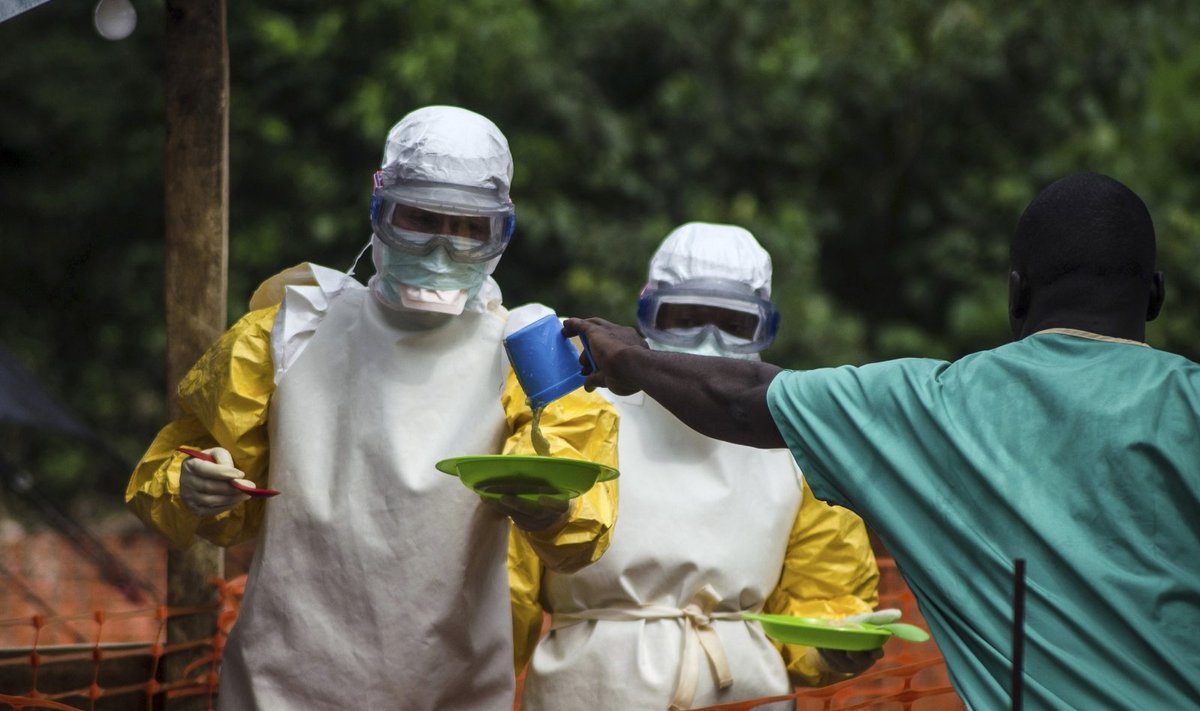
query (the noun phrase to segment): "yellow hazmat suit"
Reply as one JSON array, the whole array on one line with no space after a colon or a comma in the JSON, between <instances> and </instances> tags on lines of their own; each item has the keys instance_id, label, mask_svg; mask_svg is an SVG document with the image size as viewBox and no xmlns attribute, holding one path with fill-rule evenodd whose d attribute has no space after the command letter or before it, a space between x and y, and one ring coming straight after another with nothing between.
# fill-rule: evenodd
<instances>
[{"instance_id":1,"label":"yellow hazmat suit","mask_svg":"<svg viewBox=\"0 0 1200 711\"><path fill-rule=\"evenodd\" d=\"M878 571L864 524L853 512L814 499L792 457L784 450L760 450L716 441L687 429L653 400L641 394L613 397L621 420L622 522L603 558L575 575L565 577L544 569L528 546L514 545L509 558L517 670L533 657L526 679L522 709L667 707L683 670L696 681L690 707L788 693L794 685L821 686L850 677L818 668L813 649L766 641L757 623L740 621L740 613L750 611L833 619L871 611L878 602ZM708 660L684 654L689 622L681 610L702 603L705 586L715 592L709 614L732 673L733 686L722 690ZM538 643L544 612L551 614L554 630Z\"/></svg>"},{"instance_id":2,"label":"yellow hazmat suit","mask_svg":"<svg viewBox=\"0 0 1200 711\"><path fill-rule=\"evenodd\" d=\"M787 450L761 450L710 439L690 429L643 392L624 397L609 395L620 417L621 521L602 560L571 577L540 569L531 551L510 558L517 662L530 659L522 695L523 710L693 708L791 693L794 685L822 685L848 677L828 670L814 649L773 645L758 622L742 619L747 611L834 619L869 612L877 602L878 572L863 521L849 511L814 500L794 459ZM639 303L638 324L652 349L753 358L772 341L778 320L770 300L771 258L748 231L735 226L691 222L671 232L653 257ZM551 632L535 646L544 610L550 614Z\"/></svg>"},{"instance_id":3,"label":"yellow hazmat suit","mask_svg":"<svg viewBox=\"0 0 1200 711\"><path fill-rule=\"evenodd\" d=\"M501 452L532 455L527 406L503 354L501 336L508 312L496 303L480 313L465 313L430 331L404 331L393 328L391 314L358 283L332 270L305 264L263 284L245 315L195 365L179 386L177 399L182 415L162 429L134 471L126 492L127 503L140 518L182 548L198 537L226 546L255 537L258 542L241 616L229 641L222 670L221 708L510 708L513 684L505 555L509 523L454 478L435 470L432 463L450 456ZM568 573L594 562L607 547L616 514L616 485L609 481L573 501L565 527L544 532L513 531L513 538L549 569ZM282 490L278 498L250 500L217 516L201 520L185 509L179 495L180 447L225 447L250 481ZM556 455L616 465L616 415L600 397L579 390L550 405L540 423ZM285 349L271 338L300 340L277 319L282 299L296 314L308 309L319 316L301 355L285 365L273 362Z\"/></svg>"}]
</instances>

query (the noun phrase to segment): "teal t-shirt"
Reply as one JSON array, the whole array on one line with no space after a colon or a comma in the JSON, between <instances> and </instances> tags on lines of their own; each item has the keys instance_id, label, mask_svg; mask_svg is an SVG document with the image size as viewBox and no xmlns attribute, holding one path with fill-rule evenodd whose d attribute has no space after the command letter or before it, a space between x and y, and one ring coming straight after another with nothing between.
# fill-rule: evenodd
<instances>
[{"instance_id":1,"label":"teal t-shirt","mask_svg":"<svg viewBox=\"0 0 1200 711\"><path fill-rule=\"evenodd\" d=\"M769 388L767 405L816 496L856 511L879 533L894 556L944 654L955 688L972 708L987 710L1011 707L1013 560L1026 559L1024 699L1026 709L1167 710L1200 708L1200 366L1184 358L1142 346L1059 334L1040 334L950 363L925 359L904 359L863 366L779 373Z\"/></svg>"}]
</instances>

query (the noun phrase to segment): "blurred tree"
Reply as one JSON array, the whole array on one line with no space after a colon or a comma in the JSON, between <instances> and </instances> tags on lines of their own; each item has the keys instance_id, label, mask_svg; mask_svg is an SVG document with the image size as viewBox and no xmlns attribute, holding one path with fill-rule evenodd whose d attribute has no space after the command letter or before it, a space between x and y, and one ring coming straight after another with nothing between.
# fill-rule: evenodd
<instances>
[{"instance_id":1,"label":"blurred tree","mask_svg":"<svg viewBox=\"0 0 1200 711\"><path fill-rule=\"evenodd\" d=\"M496 274L510 305L538 299L566 314L599 315L629 323L652 250L672 227L687 220L733 222L751 229L772 253L784 329L766 358L795 368L912 355L953 357L1005 341L1006 242L1025 204L1052 179L1081 169L1109 173L1140 193L1154 216L1168 282L1168 306L1149 332L1150 343L1200 360L1200 315L1186 307L1200 296L1200 148L1200 4L1183 0L1131 3L1103 0L1080 6L1043 0L1003 3L980 0L868 0L844 4L733 0L371 0L342 4L294 0L240 0L228 7L232 73L230 319L240 316L255 284L283 267L307 260L345 269L366 242L368 190L387 128L407 111L430 102L462 105L491 117L510 139L516 161L517 234ZM58 1L0 24L6 60L0 63L0 280L4 284L0 340L132 462L163 420L161 6L139 3L140 27L129 40L111 44L94 35L86 9ZM55 480L77 481L84 458L20 439L4 447L57 472ZM113 494L124 485L120 473L99 484Z\"/></svg>"}]
</instances>

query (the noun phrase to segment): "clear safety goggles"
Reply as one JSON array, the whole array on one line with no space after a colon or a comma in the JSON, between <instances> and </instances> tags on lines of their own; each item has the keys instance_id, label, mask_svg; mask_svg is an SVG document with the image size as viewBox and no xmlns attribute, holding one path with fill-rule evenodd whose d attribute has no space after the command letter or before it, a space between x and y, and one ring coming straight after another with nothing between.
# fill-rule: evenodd
<instances>
[{"instance_id":1,"label":"clear safety goggles","mask_svg":"<svg viewBox=\"0 0 1200 711\"><path fill-rule=\"evenodd\" d=\"M697 346L712 334L724 350L733 353L755 353L766 349L773 341L778 328L779 315L774 305L740 282L718 279L688 281L675 286L647 287L639 298L638 321L643 334L647 337L668 345L687 348Z\"/></svg>"},{"instance_id":2,"label":"clear safety goggles","mask_svg":"<svg viewBox=\"0 0 1200 711\"><path fill-rule=\"evenodd\" d=\"M378 172L371 204L371 221L374 232L387 246L409 254L426 255L441 245L454 261L470 263L487 261L501 254L507 246L515 227L515 209L510 201L500 201L494 191L442 184L410 182L380 188Z\"/></svg>"}]
</instances>

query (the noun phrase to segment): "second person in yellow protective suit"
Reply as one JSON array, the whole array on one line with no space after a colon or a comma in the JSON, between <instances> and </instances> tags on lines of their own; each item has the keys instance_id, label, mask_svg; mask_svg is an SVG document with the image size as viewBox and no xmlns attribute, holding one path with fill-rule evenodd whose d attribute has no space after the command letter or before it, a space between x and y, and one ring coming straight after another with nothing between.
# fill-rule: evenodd
<instances>
[{"instance_id":1,"label":"second person in yellow protective suit","mask_svg":"<svg viewBox=\"0 0 1200 711\"><path fill-rule=\"evenodd\" d=\"M743 611L834 618L870 613L877 602L878 571L863 522L850 511L815 500L789 452L732 445L697 434L642 393L623 398L602 390L620 414L621 520L603 559L572 577L541 570L532 554L510 559L518 662L530 656L521 705L527 711L570 709L682 709L792 693L794 685L823 685L844 679L869 667L879 653L851 653L772 645L757 622L742 621ZM778 318L770 297L771 259L748 231L735 226L689 223L670 233L654 256L639 308L640 328L653 348L718 356L755 358L773 339ZM543 609L551 614L551 632L537 643Z\"/></svg>"},{"instance_id":2,"label":"second person in yellow protective suit","mask_svg":"<svg viewBox=\"0 0 1200 711\"><path fill-rule=\"evenodd\" d=\"M511 518L522 529L517 536L547 568L567 574L594 561L605 548L615 516L615 485L602 484L568 504L483 503L457 479L434 469L440 459L471 454L532 453L525 397L509 370L501 340L510 317L492 273L512 233L515 215L509 193L513 165L506 139L484 116L453 107L429 107L410 113L390 131L372 202L374 275L366 287L346 273L309 264L287 271L259 287L248 313L198 361L177 389L181 416L161 430L131 477L125 497L136 514L182 548L198 536L224 546L252 538L257 541L241 612L225 647L217 705L224 710L337 709L478 710L510 711L515 685L505 562ZM547 407L542 424L556 454L614 465L616 417L602 399L579 390ZM248 499L229 484L234 477L282 491L275 499ZM176 452L181 445L199 449L218 459L213 464Z\"/></svg>"}]
</instances>

